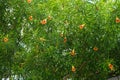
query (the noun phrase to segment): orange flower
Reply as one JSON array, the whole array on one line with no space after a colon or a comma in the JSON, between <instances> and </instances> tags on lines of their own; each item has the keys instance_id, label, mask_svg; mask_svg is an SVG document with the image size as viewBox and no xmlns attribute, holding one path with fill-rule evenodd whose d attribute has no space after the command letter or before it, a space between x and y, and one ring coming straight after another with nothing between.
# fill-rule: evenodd
<instances>
[{"instance_id":1,"label":"orange flower","mask_svg":"<svg viewBox=\"0 0 120 80\"><path fill-rule=\"evenodd\" d=\"M8 38L6 36L3 40L4 42L8 42Z\"/></svg>"},{"instance_id":2,"label":"orange flower","mask_svg":"<svg viewBox=\"0 0 120 80\"><path fill-rule=\"evenodd\" d=\"M33 17L31 16L29 16L29 20L32 21L33 19Z\"/></svg>"},{"instance_id":3,"label":"orange flower","mask_svg":"<svg viewBox=\"0 0 120 80\"><path fill-rule=\"evenodd\" d=\"M73 71L71 72L74 72L76 71L76 69L73 65L71 70Z\"/></svg>"},{"instance_id":4,"label":"orange flower","mask_svg":"<svg viewBox=\"0 0 120 80\"><path fill-rule=\"evenodd\" d=\"M98 48L96 47L93 48L94 51L98 51Z\"/></svg>"},{"instance_id":5,"label":"orange flower","mask_svg":"<svg viewBox=\"0 0 120 80\"><path fill-rule=\"evenodd\" d=\"M120 23L120 20L117 16L116 19L116 23Z\"/></svg>"},{"instance_id":6,"label":"orange flower","mask_svg":"<svg viewBox=\"0 0 120 80\"><path fill-rule=\"evenodd\" d=\"M108 65L110 70L114 70L114 68L112 64L110 64Z\"/></svg>"},{"instance_id":7,"label":"orange flower","mask_svg":"<svg viewBox=\"0 0 120 80\"><path fill-rule=\"evenodd\" d=\"M75 50L74 49L70 52L71 56L75 56Z\"/></svg>"},{"instance_id":8,"label":"orange flower","mask_svg":"<svg viewBox=\"0 0 120 80\"><path fill-rule=\"evenodd\" d=\"M31 0L27 0L28 3L31 3Z\"/></svg>"},{"instance_id":9,"label":"orange flower","mask_svg":"<svg viewBox=\"0 0 120 80\"><path fill-rule=\"evenodd\" d=\"M42 26L43 25L47 23L47 19L45 19L41 21Z\"/></svg>"},{"instance_id":10,"label":"orange flower","mask_svg":"<svg viewBox=\"0 0 120 80\"><path fill-rule=\"evenodd\" d=\"M83 24L78 27L82 30L84 28L85 24Z\"/></svg>"},{"instance_id":11,"label":"orange flower","mask_svg":"<svg viewBox=\"0 0 120 80\"><path fill-rule=\"evenodd\" d=\"M66 43L67 42L67 38L65 36L64 38L64 43Z\"/></svg>"}]
</instances>

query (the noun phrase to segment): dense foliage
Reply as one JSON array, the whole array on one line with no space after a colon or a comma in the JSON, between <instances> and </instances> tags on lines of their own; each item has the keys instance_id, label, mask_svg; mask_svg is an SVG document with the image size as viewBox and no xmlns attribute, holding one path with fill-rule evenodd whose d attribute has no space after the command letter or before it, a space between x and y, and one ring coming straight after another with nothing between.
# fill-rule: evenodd
<instances>
[{"instance_id":1,"label":"dense foliage","mask_svg":"<svg viewBox=\"0 0 120 80\"><path fill-rule=\"evenodd\" d=\"M76 80L104 80L111 76L120 74L120 18L120 1L118 0L61 0L0 0L0 79L4 77L11 77L14 75L22 76L26 80L65 80L69 79Z\"/></svg>"}]
</instances>

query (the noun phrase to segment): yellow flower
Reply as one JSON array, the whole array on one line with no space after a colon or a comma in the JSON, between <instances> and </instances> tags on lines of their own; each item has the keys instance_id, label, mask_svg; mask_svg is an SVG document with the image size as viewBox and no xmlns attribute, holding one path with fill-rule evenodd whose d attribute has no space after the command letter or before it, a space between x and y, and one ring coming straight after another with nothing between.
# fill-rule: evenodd
<instances>
[{"instance_id":1,"label":"yellow flower","mask_svg":"<svg viewBox=\"0 0 120 80\"><path fill-rule=\"evenodd\" d=\"M3 40L4 42L8 42L8 38L6 36Z\"/></svg>"},{"instance_id":2,"label":"yellow flower","mask_svg":"<svg viewBox=\"0 0 120 80\"><path fill-rule=\"evenodd\" d=\"M73 65L71 70L73 71L71 72L74 72L76 71L76 69Z\"/></svg>"},{"instance_id":3,"label":"yellow flower","mask_svg":"<svg viewBox=\"0 0 120 80\"><path fill-rule=\"evenodd\" d=\"M74 49L70 52L71 56L75 56L75 50Z\"/></svg>"}]
</instances>

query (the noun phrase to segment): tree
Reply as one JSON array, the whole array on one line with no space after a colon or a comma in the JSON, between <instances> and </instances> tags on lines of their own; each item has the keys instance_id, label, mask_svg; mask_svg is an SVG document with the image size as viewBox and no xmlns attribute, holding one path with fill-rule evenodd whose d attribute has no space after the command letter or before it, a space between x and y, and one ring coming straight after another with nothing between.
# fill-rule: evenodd
<instances>
[{"instance_id":1,"label":"tree","mask_svg":"<svg viewBox=\"0 0 120 80\"><path fill-rule=\"evenodd\" d=\"M0 5L1 9L0 18L1 18L0 23L0 40L1 38L0 47L0 62L1 78L5 76L10 77L13 75L23 76L25 80L46 80L50 79L51 80L62 79L66 80L67 78L71 78L77 80L82 79L86 79L88 80L92 78L94 80L99 80L103 79L103 80L108 78L110 73L120 74L119 71L119 63L118 57L114 54L118 54L120 53L118 44L120 36L119 31L120 33L120 18L119 20L120 14L119 9L120 2L116 0L112 1L112 0L107 1L103 0L89 1L91 0L56 0L58 1L50 0L26 0L28 1L23 0L19 1L15 0L9 1L11 0L1 0Z\"/></svg>"}]
</instances>

